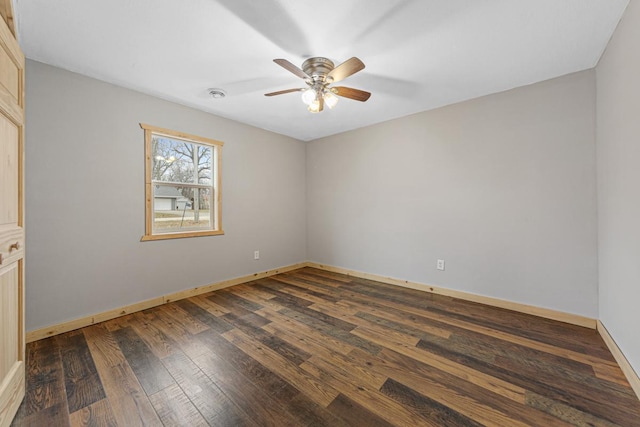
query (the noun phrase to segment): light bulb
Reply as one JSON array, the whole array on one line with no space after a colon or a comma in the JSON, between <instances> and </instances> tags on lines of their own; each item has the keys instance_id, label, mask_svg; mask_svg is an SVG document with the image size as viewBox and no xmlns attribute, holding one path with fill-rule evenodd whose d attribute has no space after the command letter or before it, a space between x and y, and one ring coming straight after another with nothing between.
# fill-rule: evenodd
<instances>
[{"instance_id":1,"label":"light bulb","mask_svg":"<svg viewBox=\"0 0 640 427\"><path fill-rule=\"evenodd\" d=\"M318 113L320 108L320 104L318 100L314 100L309 104L308 109L311 113Z\"/></svg>"},{"instance_id":2,"label":"light bulb","mask_svg":"<svg viewBox=\"0 0 640 427\"><path fill-rule=\"evenodd\" d=\"M339 99L335 94L330 91L328 91L323 94L325 104L331 109L332 108L337 104Z\"/></svg>"},{"instance_id":3,"label":"light bulb","mask_svg":"<svg viewBox=\"0 0 640 427\"><path fill-rule=\"evenodd\" d=\"M310 88L302 92L302 98L303 102L307 105L310 105L316 98L316 91Z\"/></svg>"}]
</instances>

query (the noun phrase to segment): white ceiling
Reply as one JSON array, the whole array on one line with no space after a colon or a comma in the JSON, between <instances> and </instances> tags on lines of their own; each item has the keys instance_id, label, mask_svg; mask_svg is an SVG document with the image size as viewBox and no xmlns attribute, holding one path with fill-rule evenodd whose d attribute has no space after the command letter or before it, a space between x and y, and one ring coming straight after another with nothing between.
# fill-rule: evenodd
<instances>
[{"instance_id":1,"label":"white ceiling","mask_svg":"<svg viewBox=\"0 0 640 427\"><path fill-rule=\"evenodd\" d=\"M20 44L29 58L302 140L310 140L594 67L603 52L629 0L327 0L323 1L271 0L14 0ZM363 103L343 98L334 109L317 114L308 113L297 92L269 98L263 93L304 86L303 81L271 61L282 57L299 66L308 56L325 56L337 64L357 55L367 67L339 84L373 92L370 100ZM229 94L223 99L211 99L207 88L223 88Z\"/></svg>"}]
</instances>

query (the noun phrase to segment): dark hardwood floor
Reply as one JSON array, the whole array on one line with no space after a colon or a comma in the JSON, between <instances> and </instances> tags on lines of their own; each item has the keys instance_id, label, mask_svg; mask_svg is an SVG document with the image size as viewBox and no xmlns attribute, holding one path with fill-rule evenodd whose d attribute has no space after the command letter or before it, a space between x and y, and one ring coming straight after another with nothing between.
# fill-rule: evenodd
<instances>
[{"instance_id":1,"label":"dark hardwood floor","mask_svg":"<svg viewBox=\"0 0 640 427\"><path fill-rule=\"evenodd\" d=\"M140 426L433 426L640 426L640 404L597 331L477 304L309 268L303 269L183 300L29 344L28 355L27 395L13 424L17 426Z\"/></svg>"}]
</instances>

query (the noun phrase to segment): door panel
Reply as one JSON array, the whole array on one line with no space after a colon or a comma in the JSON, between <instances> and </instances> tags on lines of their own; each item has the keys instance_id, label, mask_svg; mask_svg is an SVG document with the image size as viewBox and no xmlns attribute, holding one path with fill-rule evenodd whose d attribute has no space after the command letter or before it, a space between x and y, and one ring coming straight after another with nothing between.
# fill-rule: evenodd
<instances>
[{"instance_id":1,"label":"door panel","mask_svg":"<svg viewBox=\"0 0 640 427\"><path fill-rule=\"evenodd\" d=\"M18 272L17 263L12 263L4 272L0 269L0 341L4 344L1 350L0 363L0 377L5 378L18 360L19 351L18 350L19 341L18 336L18 316L17 312L18 304L18 291L17 287L18 279Z\"/></svg>"},{"instance_id":2,"label":"door panel","mask_svg":"<svg viewBox=\"0 0 640 427\"><path fill-rule=\"evenodd\" d=\"M0 79L1 83L12 96L14 102L18 103L19 95L19 80L20 70L12 60L8 52L4 50L0 50Z\"/></svg>"},{"instance_id":3,"label":"door panel","mask_svg":"<svg viewBox=\"0 0 640 427\"><path fill-rule=\"evenodd\" d=\"M17 224L18 220L18 187L19 161L18 154L19 146L18 127L5 116L1 114L0 119L0 219L0 225L5 224Z\"/></svg>"},{"instance_id":4,"label":"door panel","mask_svg":"<svg viewBox=\"0 0 640 427\"><path fill-rule=\"evenodd\" d=\"M12 33L3 19L0 19L0 427L9 426L25 394L25 342L24 319L24 196L23 192L24 186L24 57ZM11 2L7 0L0 0L4 13L0 14L5 18L11 15Z\"/></svg>"}]
</instances>

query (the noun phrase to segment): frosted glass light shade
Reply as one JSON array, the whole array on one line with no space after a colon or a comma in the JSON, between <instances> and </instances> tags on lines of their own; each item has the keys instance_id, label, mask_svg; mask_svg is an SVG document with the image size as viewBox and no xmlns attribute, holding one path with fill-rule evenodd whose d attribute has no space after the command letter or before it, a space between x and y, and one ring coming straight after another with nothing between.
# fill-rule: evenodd
<instances>
[{"instance_id":1,"label":"frosted glass light shade","mask_svg":"<svg viewBox=\"0 0 640 427\"><path fill-rule=\"evenodd\" d=\"M310 88L302 92L302 96L301 96L303 101L306 105L310 105L316 98L316 91Z\"/></svg>"},{"instance_id":2,"label":"frosted glass light shade","mask_svg":"<svg viewBox=\"0 0 640 427\"><path fill-rule=\"evenodd\" d=\"M331 92L329 91L328 91L323 94L325 104L330 108L333 108L338 102L339 98Z\"/></svg>"}]
</instances>

